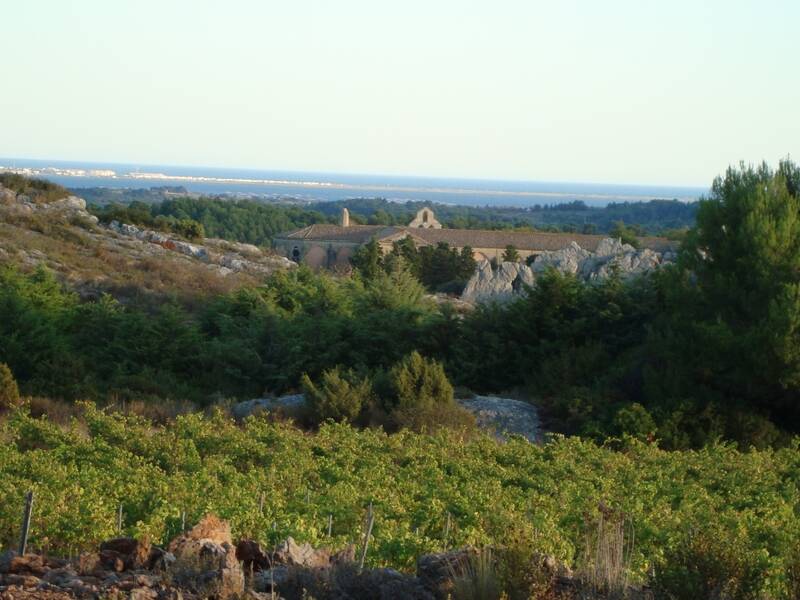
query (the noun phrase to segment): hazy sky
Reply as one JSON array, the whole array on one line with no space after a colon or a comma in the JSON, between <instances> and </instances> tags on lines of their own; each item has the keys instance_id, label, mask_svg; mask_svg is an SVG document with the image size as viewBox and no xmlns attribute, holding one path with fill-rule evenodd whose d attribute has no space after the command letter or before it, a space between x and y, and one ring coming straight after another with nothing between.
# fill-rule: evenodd
<instances>
[{"instance_id":1,"label":"hazy sky","mask_svg":"<svg viewBox=\"0 0 800 600\"><path fill-rule=\"evenodd\" d=\"M705 185L731 162L800 158L800 1L497 0L480 2L465 0L225 0L1 0L0 156L283 169L520 179Z\"/></svg>"}]
</instances>

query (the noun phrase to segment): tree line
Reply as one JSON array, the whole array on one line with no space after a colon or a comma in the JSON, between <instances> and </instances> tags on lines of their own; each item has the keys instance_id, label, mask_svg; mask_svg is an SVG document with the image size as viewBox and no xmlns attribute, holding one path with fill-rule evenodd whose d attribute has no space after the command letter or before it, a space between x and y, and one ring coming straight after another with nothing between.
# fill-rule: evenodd
<instances>
[{"instance_id":1,"label":"tree line","mask_svg":"<svg viewBox=\"0 0 800 600\"><path fill-rule=\"evenodd\" d=\"M358 265L353 277L338 277L301 268L272 276L262 286L212 298L191 313L169 302L156 309L121 304L109 297L85 303L42 270L27 275L7 266L0 271L0 361L8 364L23 392L70 399L120 397L189 399L204 405L226 397L244 398L326 385L332 371L356 387L365 380L376 381L414 352L443 366L449 382L481 393L518 389L537 401L552 429L596 437L627 434L660 441L668 448L698 447L718 437L761 446L784 443L800 430L800 272L800 168L785 160L774 171L767 166L733 168L715 181L709 198L699 204L696 225L684 241L677 265L628 282L615 277L592 285L553 271L540 276L535 287L507 305L485 304L466 314L432 303L402 248L381 259L378 268L370 260ZM384 261L399 263L387 270Z\"/></svg>"}]
</instances>

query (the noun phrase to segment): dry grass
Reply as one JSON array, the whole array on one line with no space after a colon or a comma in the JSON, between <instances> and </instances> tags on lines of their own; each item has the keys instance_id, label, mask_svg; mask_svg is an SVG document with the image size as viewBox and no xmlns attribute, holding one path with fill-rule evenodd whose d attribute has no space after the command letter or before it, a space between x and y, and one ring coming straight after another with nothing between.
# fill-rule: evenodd
<instances>
[{"instance_id":1,"label":"dry grass","mask_svg":"<svg viewBox=\"0 0 800 600\"><path fill-rule=\"evenodd\" d=\"M613 599L624 599L629 589L628 573L634 542L634 533L624 514L600 504L594 522L588 519L585 545L580 574L584 589L581 596L587 600L599 597Z\"/></svg>"},{"instance_id":2,"label":"dry grass","mask_svg":"<svg viewBox=\"0 0 800 600\"><path fill-rule=\"evenodd\" d=\"M487 548L483 548L470 555L468 559L449 565L453 583L452 600L499 600L502 596L501 585L496 570L495 562L492 551Z\"/></svg>"},{"instance_id":3,"label":"dry grass","mask_svg":"<svg viewBox=\"0 0 800 600\"><path fill-rule=\"evenodd\" d=\"M83 295L90 297L108 293L124 302L136 300L160 302L165 297L174 298L191 310L208 296L228 293L258 282L254 277L239 273L223 276L205 264L171 252L148 247L153 254L143 255L138 244L105 233L101 235L80 227L47 219L40 215L9 214L4 212L0 224L0 247L7 255L6 261L28 270L41 263L56 273L62 281L73 286Z\"/></svg>"}]
</instances>

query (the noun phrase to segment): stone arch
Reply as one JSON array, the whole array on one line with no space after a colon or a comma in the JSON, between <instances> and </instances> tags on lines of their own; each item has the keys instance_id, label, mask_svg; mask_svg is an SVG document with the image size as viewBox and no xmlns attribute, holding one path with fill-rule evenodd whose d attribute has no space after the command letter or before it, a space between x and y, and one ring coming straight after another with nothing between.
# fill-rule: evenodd
<instances>
[{"instance_id":1,"label":"stone arch","mask_svg":"<svg viewBox=\"0 0 800 600\"><path fill-rule=\"evenodd\" d=\"M304 263L313 268L321 268L327 266L327 253L325 249L317 245L315 245L309 248L303 259Z\"/></svg>"},{"instance_id":2,"label":"stone arch","mask_svg":"<svg viewBox=\"0 0 800 600\"><path fill-rule=\"evenodd\" d=\"M335 259L335 265L342 267L346 267L350 266L350 259L353 255L353 248L351 247L345 246L340 248L336 254Z\"/></svg>"}]
</instances>

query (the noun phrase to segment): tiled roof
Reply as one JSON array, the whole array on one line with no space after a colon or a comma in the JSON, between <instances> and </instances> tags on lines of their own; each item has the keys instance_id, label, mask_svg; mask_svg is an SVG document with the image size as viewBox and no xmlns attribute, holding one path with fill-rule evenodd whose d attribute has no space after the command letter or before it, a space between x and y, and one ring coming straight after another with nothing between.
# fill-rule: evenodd
<instances>
[{"instance_id":1,"label":"tiled roof","mask_svg":"<svg viewBox=\"0 0 800 600\"><path fill-rule=\"evenodd\" d=\"M298 239L328 241L336 241L358 243L366 243L373 237L379 238L392 233L394 228L377 225L351 225L347 227L330 224L316 224L285 234L276 237L284 239Z\"/></svg>"},{"instance_id":2,"label":"tiled roof","mask_svg":"<svg viewBox=\"0 0 800 600\"><path fill-rule=\"evenodd\" d=\"M584 249L594 251L601 240L609 236L565 233L556 233L496 230L434 229L399 227L391 227L376 225L353 225L346 227L329 224L315 224L293 232L276 237L283 239L299 239L320 241L347 242L359 244L366 243L373 237L379 240L397 234L406 233L411 234L431 244L443 242L456 247L470 246L474 248L504 248L510 244L520 250L537 251L562 249L574 241ZM652 237L642 237L638 239L643 247L661 251L674 248L675 244L664 238Z\"/></svg>"},{"instance_id":3,"label":"tiled roof","mask_svg":"<svg viewBox=\"0 0 800 600\"><path fill-rule=\"evenodd\" d=\"M446 242L453 246L461 247L468 245L474 248L504 248L510 244L520 250L541 250L554 251L564 248L574 241L585 250L595 251L600 241L608 237L607 235L596 235L518 231L449 229L412 229L408 230L432 244L440 242ZM639 239L641 246L660 251L671 247L671 243L663 238L643 237Z\"/></svg>"}]
</instances>

